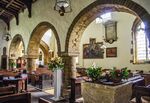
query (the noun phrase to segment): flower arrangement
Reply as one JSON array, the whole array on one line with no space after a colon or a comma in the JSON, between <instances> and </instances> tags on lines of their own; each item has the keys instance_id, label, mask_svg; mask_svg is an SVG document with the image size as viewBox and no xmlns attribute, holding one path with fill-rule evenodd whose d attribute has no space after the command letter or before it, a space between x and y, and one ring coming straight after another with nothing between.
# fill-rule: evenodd
<instances>
[{"instance_id":1,"label":"flower arrangement","mask_svg":"<svg viewBox=\"0 0 150 103\"><path fill-rule=\"evenodd\" d=\"M62 63L62 58L60 57L53 57L55 58L51 58L48 64L49 69L54 71L55 70L59 69L63 69L64 65L63 61Z\"/></svg>"},{"instance_id":2,"label":"flower arrangement","mask_svg":"<svg viewBox=\"0 0 150 103\"><path fill-rule=\"evenodd\" d=\"M122 78L123 79L127 79L129 74L128 69L127 71L127 67L120 69L116 69L115 67L111 70L110 74L110 78L111 78L113 82L120 82Z\"/></svg>"},{"instance_id":3,"label":"flower arrangement","mask_svg":"<svg viewBox=\"0 0 150 103\"><path fill-rule=\"evenodd\" d=\"M15 68L16 64L14 60L11 60L9 64L9 65L11 68Z\"/></svg>"},{"instance_id":4,"label":"flower arrangement","mask_svg":"<svg viewBox=\"0 0 150 103\"><path fill-rule=\"evenodd\" d=\"M97 67L93 65L91 67L87 68L86 73L87 71L87 75L91 78L94 83L96 81L100 78L101 74L101 67Z\"/></svg>"},{"instance_id":5,"label":"flower arrangement","mask_svg":"<svg viewBox=\"0 0 150 103\"><path fill-rule=\"evenodd\" d=\"M112 68L114 69L106 69L102 70L102 67L97 67L97 66L93 64L91 67L87 68L86 72L89 78L90 77L92 80L92 82L101 82L105 81L108 82L112 82L116 83L121 82L122 79L127 79L129 74L128 69L127 71L127 67L121 68L123 69L118 69L115 67Z\"/></svg>"}]
</instances>

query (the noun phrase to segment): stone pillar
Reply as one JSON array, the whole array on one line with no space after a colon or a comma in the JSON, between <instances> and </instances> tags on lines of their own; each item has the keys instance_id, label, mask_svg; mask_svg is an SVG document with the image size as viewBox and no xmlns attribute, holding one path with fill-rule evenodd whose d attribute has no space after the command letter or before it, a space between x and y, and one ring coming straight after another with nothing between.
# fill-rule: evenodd
<instances>
[{"instance_id":1,"label":"stone pillar","mask_svg":"<svg viewBox=\"0 0 150 103\"><path fill-rule=\"evenodd\" d=\"M35 71L36 69L36 58L27 58L27 68L29 72Z\"/></svg>"},{"instance_id":2,"label":"stone pillar","mask_svg":"<svg viewBox=\"0 0 150 103\"><path fill-rule=\"evenodd\" d=\"M71 76L72 78L76 78L76 71L77 73L76 66L76 56L71 56Z\"/></svg>"},{"instance_id":3,"label":"stone pillar","mask_svg":"<svg viewBox=\"0 0 150 103\"><path fill-rule=\"evenodd\" d=\"M70 87L71 83L71 78L76 78L76 57L75 59L76 56L71 55L71 56L67 54L64 55L64 53L61 57L63 58L64 66L63 77L63 81L62 94L64 97L69 96L70 92L67 91L68 87Z\"/></svg>"}]
</instances>

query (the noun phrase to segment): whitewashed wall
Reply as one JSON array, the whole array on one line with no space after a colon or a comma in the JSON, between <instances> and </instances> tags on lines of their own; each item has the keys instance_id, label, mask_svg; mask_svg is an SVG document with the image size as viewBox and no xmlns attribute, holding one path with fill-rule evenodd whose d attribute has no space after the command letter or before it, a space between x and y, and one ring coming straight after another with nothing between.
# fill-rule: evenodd
<instances>
[{"instance_id":1,"label":"whitewashed wall","mask_svg":"<svg viewBox=\"0 0 150 103\"><path fill-rule=\"evenodd\" d=\"M6 28L6 24L1 20L0 21L0 67L1 67L1 57L3 54L3 48L6 47L6 50L9 51L8 46L8 45L10 41L8 42L2 39L2 36L6 33L5 26ZM0 68L0 69L1 69L1 68Z\"/></svg>"},{"instance_id":2,"label":"whitewashed wall","mask_svg":"<svg viewBox=\"0 0 150 103\"><path fill-rule=\"evenodd\" d=\"M114 12L113 15L113 19L117 21L117 32L118 38L117 42L112 43L114 44L105 43L102 37L103 36L105 35L105 30L103 24L96 24L94 20L86 29L83 34L80 45L80 51L79 62L79 66L83 67L87 67L91 66L94 61L98 66L105 68L110 68L115 67L120 68L127 67L132 70L140 70L142 69L146 71L149 71L150 64L134 64L130 63L130 60L132 60L132 55L130 54L131 44L131 39L132 41L131 34L131 30L133 23L134 19L135 21L135 16L132 15L127 13L119 12ZM89 38L96 38L96 42L103 42L106 47L117 47L117 57L110 58L106 58L106 51L104 54L104 59L83 59L83 44L85 44L89 43Z\"/></svg>"},{"instance_id":3,"label":"whitewashed wall","mask_svg":"<svg viewBox=\"0 0 150 103\"><path fill-rule=\"evenodd\" d=\"M65 42L66 36L68 29L71 24L73 20L78 14L81 10L91 3L95 1L96 0L71 0L72 13L66 13L63 17L58 14L59 13L52 8L54 8L55 0L38 0L37 2L33 4L32 11L32 18L28 18L28 13L26 9L22 14L21 12L19 18L20 22L18 27L16 24L16 22L14 18L11 22L11 31L13 35L17 34L21 34L23 36L25 43L25 48L27 48L29 39L31 34L33 30L40 22L47 21L53 25L56 29L60 38L61 46L62 51L64 51L65 46ZM149 0L134 0L134 1L139 3L140 4L150 12L150 7L147 5L150 4Z\"/></svg>"},{"instance_id":4,"label":"whitewashed wall","mask_svg":"<svg viewBox=\"0 0 150 103\"><path fill-rule=\"evenodd\" d=\"M60 16L58 12L53 9L54 8L55 0L38 0L37 2L33 4L32 14L32 18L28 18L28 13L26 9L23 13L20 13L19 18L20 21L19 26L16 26L16 22L14 18L11 22L11 31L13 35L17 34L21 34L22 35L24 39L26 51L27 49L27 48L30 36L35 27L41 22L46 21L52 24L56 29L60 38L61 45L62 49L63 52L64 50L66 34L70 25L75 17L79 12L82 8L87 7L85 6L91 2L89 1L94 1L92 0L86 0L86 2L82 0L72 0L71 2L73 11L70 13L64 15L66 16Z\"/></svg>"}]
</instances>

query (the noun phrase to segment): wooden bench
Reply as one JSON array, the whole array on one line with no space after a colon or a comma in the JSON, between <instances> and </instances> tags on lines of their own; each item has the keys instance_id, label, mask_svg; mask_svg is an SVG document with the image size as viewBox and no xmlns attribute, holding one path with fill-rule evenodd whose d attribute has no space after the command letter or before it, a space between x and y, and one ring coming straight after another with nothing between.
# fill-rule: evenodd
<instances>
[{"instance_id":1,"label":"wooden bench","mask_svg":"<svg viewBox=\"0 0 150 103\"><path fill-rule=\"evenodd\" d=\"M15 93L15 89L17 89L13 86L10 86L6 87L0 87L0 96L9 95L10 94L14 94Z\"/></svg>"},{"instance_id":2,"label":"wooden bench","mask_svg":"<svg viewBox=\"0 0 150 103\"><path fill-rule=\"evenodd\" d=\"M31 103L31 94L29 93L19 93L21 94L17 93L19 94L13 94L4 96L0 96L0 103Z\"/></svg>"}]
</instances>

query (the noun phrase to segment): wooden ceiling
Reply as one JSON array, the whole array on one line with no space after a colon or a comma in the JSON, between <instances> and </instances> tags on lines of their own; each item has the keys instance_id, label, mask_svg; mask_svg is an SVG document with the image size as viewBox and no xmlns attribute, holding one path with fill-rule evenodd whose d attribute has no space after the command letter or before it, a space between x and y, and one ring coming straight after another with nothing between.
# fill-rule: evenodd
<instances>
[{"instance_id":1,"label":"wooden ceiling","mask_svg":"<svg viewBox=\"0 0 150 103\"><path fill-rule=\"evenodd\" d=\"M27 8L28 10L28 14L29 12L28 16L31 17L31 13L32 3L36 1L37 0L0 0L0 19L2 19L7 25L9 30L10 26L10 21L13 20L11 19L15 17L17 26L19 23L19 13L25 11L23 10Z\"/></svg>"}]
</instances>

